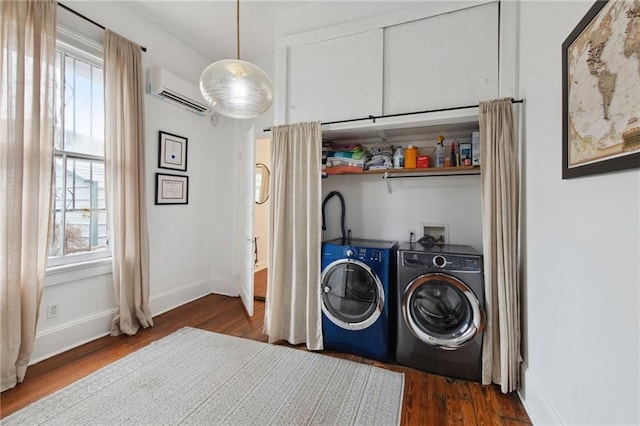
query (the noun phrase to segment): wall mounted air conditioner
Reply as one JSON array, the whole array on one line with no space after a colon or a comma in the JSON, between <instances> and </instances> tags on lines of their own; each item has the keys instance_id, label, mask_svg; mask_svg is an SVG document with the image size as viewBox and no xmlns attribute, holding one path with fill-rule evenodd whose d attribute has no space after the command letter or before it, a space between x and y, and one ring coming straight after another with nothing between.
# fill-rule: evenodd
<instances>
[{"instance_id":1,"label":"wall mounted air conditioner","mask_svg":"<svg viewBox=\"0 0 640 426\"><path fill-rule=\"evenodd\" d=\"M159 67L150 67L147 71L147 93L181 108L203 116L210 114L212 110L205 102L196 86L165 70Z\"/></svg>"}]
</instances>

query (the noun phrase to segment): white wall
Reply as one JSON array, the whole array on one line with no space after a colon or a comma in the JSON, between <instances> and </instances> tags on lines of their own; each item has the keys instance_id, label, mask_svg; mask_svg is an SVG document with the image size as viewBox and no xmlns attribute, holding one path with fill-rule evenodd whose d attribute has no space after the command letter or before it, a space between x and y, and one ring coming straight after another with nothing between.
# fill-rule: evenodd
<instances>
[{"instance_id":1,"label":"white wall","mask_svg":"<svg viewBox=\"0 0 640 426\"><path fill-rule=\"evenodd\" d=\"M449 232L448 243L470 245L478 250L482 250L480 188L480 176L432 177L400 179L393 179L391 183L392 193L389 194L386 181L380 175L346 175L330 176L322 181L323 198L331 191L339 191L345 199L346 211L345 227L352 230L352 238L379 239L397 241L409 241L409 232L415 232L416 239L422 237L422 226L427 225L447 225ZM340 202L336 196L327 203L325 210L327 229L324 240L341 237L340 222Z\"/></svg>"},{"instance_id":2,"label":"white wall","mask_svg":"<svg viewBox=\"0 0 640 426\"><path fill-rule=\"evenodd\" d=\"M228 249L237 229L229 225L235 216L235 193L228 185L235 171L234 134L233 122L221 116L217 126L212 126L207 117L200 117L145 94L146 134L146 182L150 248L150 306L155 315L212 292L238 296L237 284L234 280L233 260ZM44 290L33 358L35 362L107 333L115 307L109 264L98 267L48 275ZM196 85L200 72L211 62L121 2L84 2L70 1L65 4L148 49L143 55L143 67L160 66ZM170 170L158 169L158 130L177 134L188 138L188 169L186 173L190 178L188 205L155 206L155 172L176 173ZM100 34L89 24L61 11L59 17L67 26L97 38ZM53 303L59 303L59 316L54 319L46 319L46 307Z\"/></svg>"},{"instance_id":3,"label":"white wall","mask_svg":"<svg viewBox=\"0 0 640 426\"><path fill-rule=\"evenodd\" d=\"M568 180L561 180L562 113L561 84L561 44L594 2L527 1L521 3L520 66L521 95L526 99L523 109L523 232L524 382L521 394L532 420L537 424L640 424L640 352L639 294L640 280L640 170L635 170L597 175Z\"/></svg>"}]
</instances>

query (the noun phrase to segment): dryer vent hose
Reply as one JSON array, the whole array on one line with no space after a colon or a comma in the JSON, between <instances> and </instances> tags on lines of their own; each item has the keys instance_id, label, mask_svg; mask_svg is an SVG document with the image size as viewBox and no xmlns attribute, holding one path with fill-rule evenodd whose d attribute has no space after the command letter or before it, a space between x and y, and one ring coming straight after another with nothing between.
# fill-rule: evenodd
<instances>
[{"instance_id":1,"label":"dryer vent hose","mask_svg":"<svg viewBox=\"0 0 640 426\"><path fill-rule=\"evenodd\" d=\"M322 232L326 231L325 208L328 201L336 195L340 200L342 209L341 214L341 222L342 240L341 244L345 245L347 241L347 236L345 228L345 219L346 211L345 202L343 197L341 193L337 191L331 191L325 198L322 204Z\"/></svg>"}]
</instances>

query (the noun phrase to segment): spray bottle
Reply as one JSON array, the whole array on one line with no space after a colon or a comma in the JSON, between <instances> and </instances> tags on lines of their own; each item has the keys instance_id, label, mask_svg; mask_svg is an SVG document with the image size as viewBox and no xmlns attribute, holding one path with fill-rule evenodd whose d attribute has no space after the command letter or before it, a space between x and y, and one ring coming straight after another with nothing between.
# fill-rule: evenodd
<instances>
[{"instance_id":1,"label":"spray bottle","mask_svg":"<svg viewBox=\"0 0 640 426\"><path fill-rule=\"evenodd\" d=\"M441 135L439 135L437 139L438 139L438 142L436 146L436 167L444 167L444 149L443 142L445 138Z\"/></svg>"}]
</instances>

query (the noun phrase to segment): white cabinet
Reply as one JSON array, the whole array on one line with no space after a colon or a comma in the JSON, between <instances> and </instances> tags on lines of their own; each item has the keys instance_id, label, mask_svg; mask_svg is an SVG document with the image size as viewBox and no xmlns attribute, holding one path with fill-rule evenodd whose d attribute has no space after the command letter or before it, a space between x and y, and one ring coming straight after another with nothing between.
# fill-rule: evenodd
<instances>
[{"instance_id":1,"label":"white cabinet","mask_svg":"<svg viewBox=\"0 0 640 426\"><path fill-rule=\"evenodd\" d=\"M405 14L340 26L322 31L299 35L297 40L284 42L281 70L285 70L284 77L279 83L286 94L278 103L279 118L288 123L319 120L325 122L384 115L410 113L434 109L474 105L481 101L500 97L500 2L471 3L465 2L434 2L424 6L431 8L415 16Z\"/></svg>"},{"instance_id":2,"label":"white cabinet","mask_svg":"<svg viewBox=\"0 0 640 426\"><path fill-rule=\"evenodd\" d=\"M371 115L380 115L382 111L383 29L377 29L347 36L291 47L288 52L288 76L287 123L319 120L325 122Z\"/></svg>"},{"instance_id":3,"label":"white cabinet","mask_svg":"<svg viewBox=\"0 0 640 426\"><path fill-rule=\"evenodd\" d=\"M384 114L392 114L476 104L480 101L497 98L499 93L498 79L499 53L499 13L498 2L482 5L384 28Z\"/></svg>"}]
</instances>

